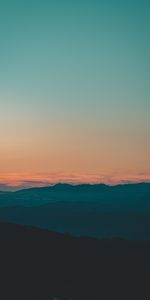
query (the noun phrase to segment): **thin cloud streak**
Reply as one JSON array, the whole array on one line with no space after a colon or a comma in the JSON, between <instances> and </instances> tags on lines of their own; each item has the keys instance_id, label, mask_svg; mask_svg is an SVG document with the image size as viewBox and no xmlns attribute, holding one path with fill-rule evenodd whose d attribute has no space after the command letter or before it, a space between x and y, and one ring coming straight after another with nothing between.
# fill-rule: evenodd
<instances>
[{"instance_id":1,"label":"thin cloud streak","mask_svg":"<svg viewBox=\"0 0 150 300\"><path fill-rule=\"evenodd\" d=\"M118 172L113 172L108 176L107 174L103 173L103 175L95 174L96 173L76 174L56 173L52 172L54 173L36 173L32 174L22 173L21 174L15 173L11 173L0 175L0 190L15 190L24 188L37 187L42 187L55 184L58 183L68 183L73 184L92 183L90 184L99 183L103 183L111 185L131 183L146 182L150 182L150 175L149 173L145 174L141 173L135 175L133 172L130 174L122 175Z\"/></svg>"}]
</instances>

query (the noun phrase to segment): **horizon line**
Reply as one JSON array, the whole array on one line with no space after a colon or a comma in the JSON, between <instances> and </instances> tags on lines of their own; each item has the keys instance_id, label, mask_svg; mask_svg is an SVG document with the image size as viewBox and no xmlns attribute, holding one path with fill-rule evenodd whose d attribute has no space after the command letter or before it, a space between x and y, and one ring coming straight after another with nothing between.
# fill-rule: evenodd
<instances>
[{"instance_id":1,"label":"horizon line","mask_svg":"<svg viewBox=\"0 0 150 300\"><path fill-rule=\"evenodd\" d=\"M32 185L34 184L28 186L22 185L15 185L17 186L6 184L1 184L0 182L0 192L13 192L17 191L33 189L38 188L36 189L45 188L53 187L59 185L79 186L87 185L89 186L104 185L110 187L122 186L129 185L135 185L146 184L150 184L150 180L144 181L134 181L128 180L130 181L121 181L117 183L113 183L97 182L73 182L63 181L65 182L59 181L54 183L44 184L43 182L43 185L37 185L37 181L35 185Z\"/></svg>"}]
</instances>

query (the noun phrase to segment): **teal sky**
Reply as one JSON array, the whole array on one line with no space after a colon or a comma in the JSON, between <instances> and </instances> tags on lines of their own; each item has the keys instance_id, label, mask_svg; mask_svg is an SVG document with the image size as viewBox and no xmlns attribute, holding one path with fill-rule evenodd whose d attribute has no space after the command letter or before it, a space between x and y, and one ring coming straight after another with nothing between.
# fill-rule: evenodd
<instances>
[{"instance_id":1,"label":"teal sky","mask_svg":"<svg viewBox=\"0 0 150 300\"><path fill-rule=\"evenodd\" d=\"M81 178L87 174L95 174L101 178L112 178L112 174L120 174L120 178L143 179L150 179L150 37L150 1L90 0L67 0L16 0L0 0L0 139L0 175L13 173L18 174L28 173L30 177L37 172L46 173L58 172L58 174L78 174Z\"/></svg>"}]
</instances>

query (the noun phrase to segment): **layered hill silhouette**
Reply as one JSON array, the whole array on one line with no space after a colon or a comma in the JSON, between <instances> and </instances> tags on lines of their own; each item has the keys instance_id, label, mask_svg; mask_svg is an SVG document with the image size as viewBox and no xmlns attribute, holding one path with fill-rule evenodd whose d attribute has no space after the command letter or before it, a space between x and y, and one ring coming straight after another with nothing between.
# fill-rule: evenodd
<instances>
[{"instance_id":1,"label":"layered hill silhouette","mask_svg":"<svg viewBox=\"0 0 150 300\"><path fill-rule=\"evenodd\" d=\"M149 287L150 265L150 241L129 241L121 239L104 240L100 240L84 237L71 237L71 236L36 228L5 223L0 223L0 299L30 300L67 299L138 299L149 299L150 293Z\"/></svg>"},{"instance_id":2,"label":"layered hill silhouette","mask_svg":"<svg viewBox=\"0 0 150 300\"><path fill-rule=\"evenodd\" d=\"M78 236L83 235L101 238L107 238L118 237L130 239L150 239L150 183L142 183L140 184L130 184L114 186L109 186L102 184L91 185L87 184L79 185L59 184L49 187L28 189L15 192L0 192L0 221L31 225L64 233L66 232Z\"/></svg>"}]
</instances>

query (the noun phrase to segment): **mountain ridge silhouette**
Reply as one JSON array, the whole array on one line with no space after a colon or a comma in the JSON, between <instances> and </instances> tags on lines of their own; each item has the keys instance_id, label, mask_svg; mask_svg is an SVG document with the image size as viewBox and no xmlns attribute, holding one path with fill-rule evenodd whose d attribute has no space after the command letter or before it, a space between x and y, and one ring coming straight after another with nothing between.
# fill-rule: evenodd
<instances>
[{"instance_id":1,"label":"mountain ridge silhouette","mask_svg":"<svg viewBox=\"0 0 150 300\"><path fill-rule=\"evenodd\" d=\"M36 188L14 192L6 192L0 193L0 221L13 222L13 223L31 225L43 228L51 229L55 231L66 232L78 236L82 234L99 238L110 238L116 235L124 238L133 239L150 239L150 184L146 183L141 183L139 184L130 184L114 186L98 185L80 185L58 184L51 187Z\"/></svg>"}]
</instances>

